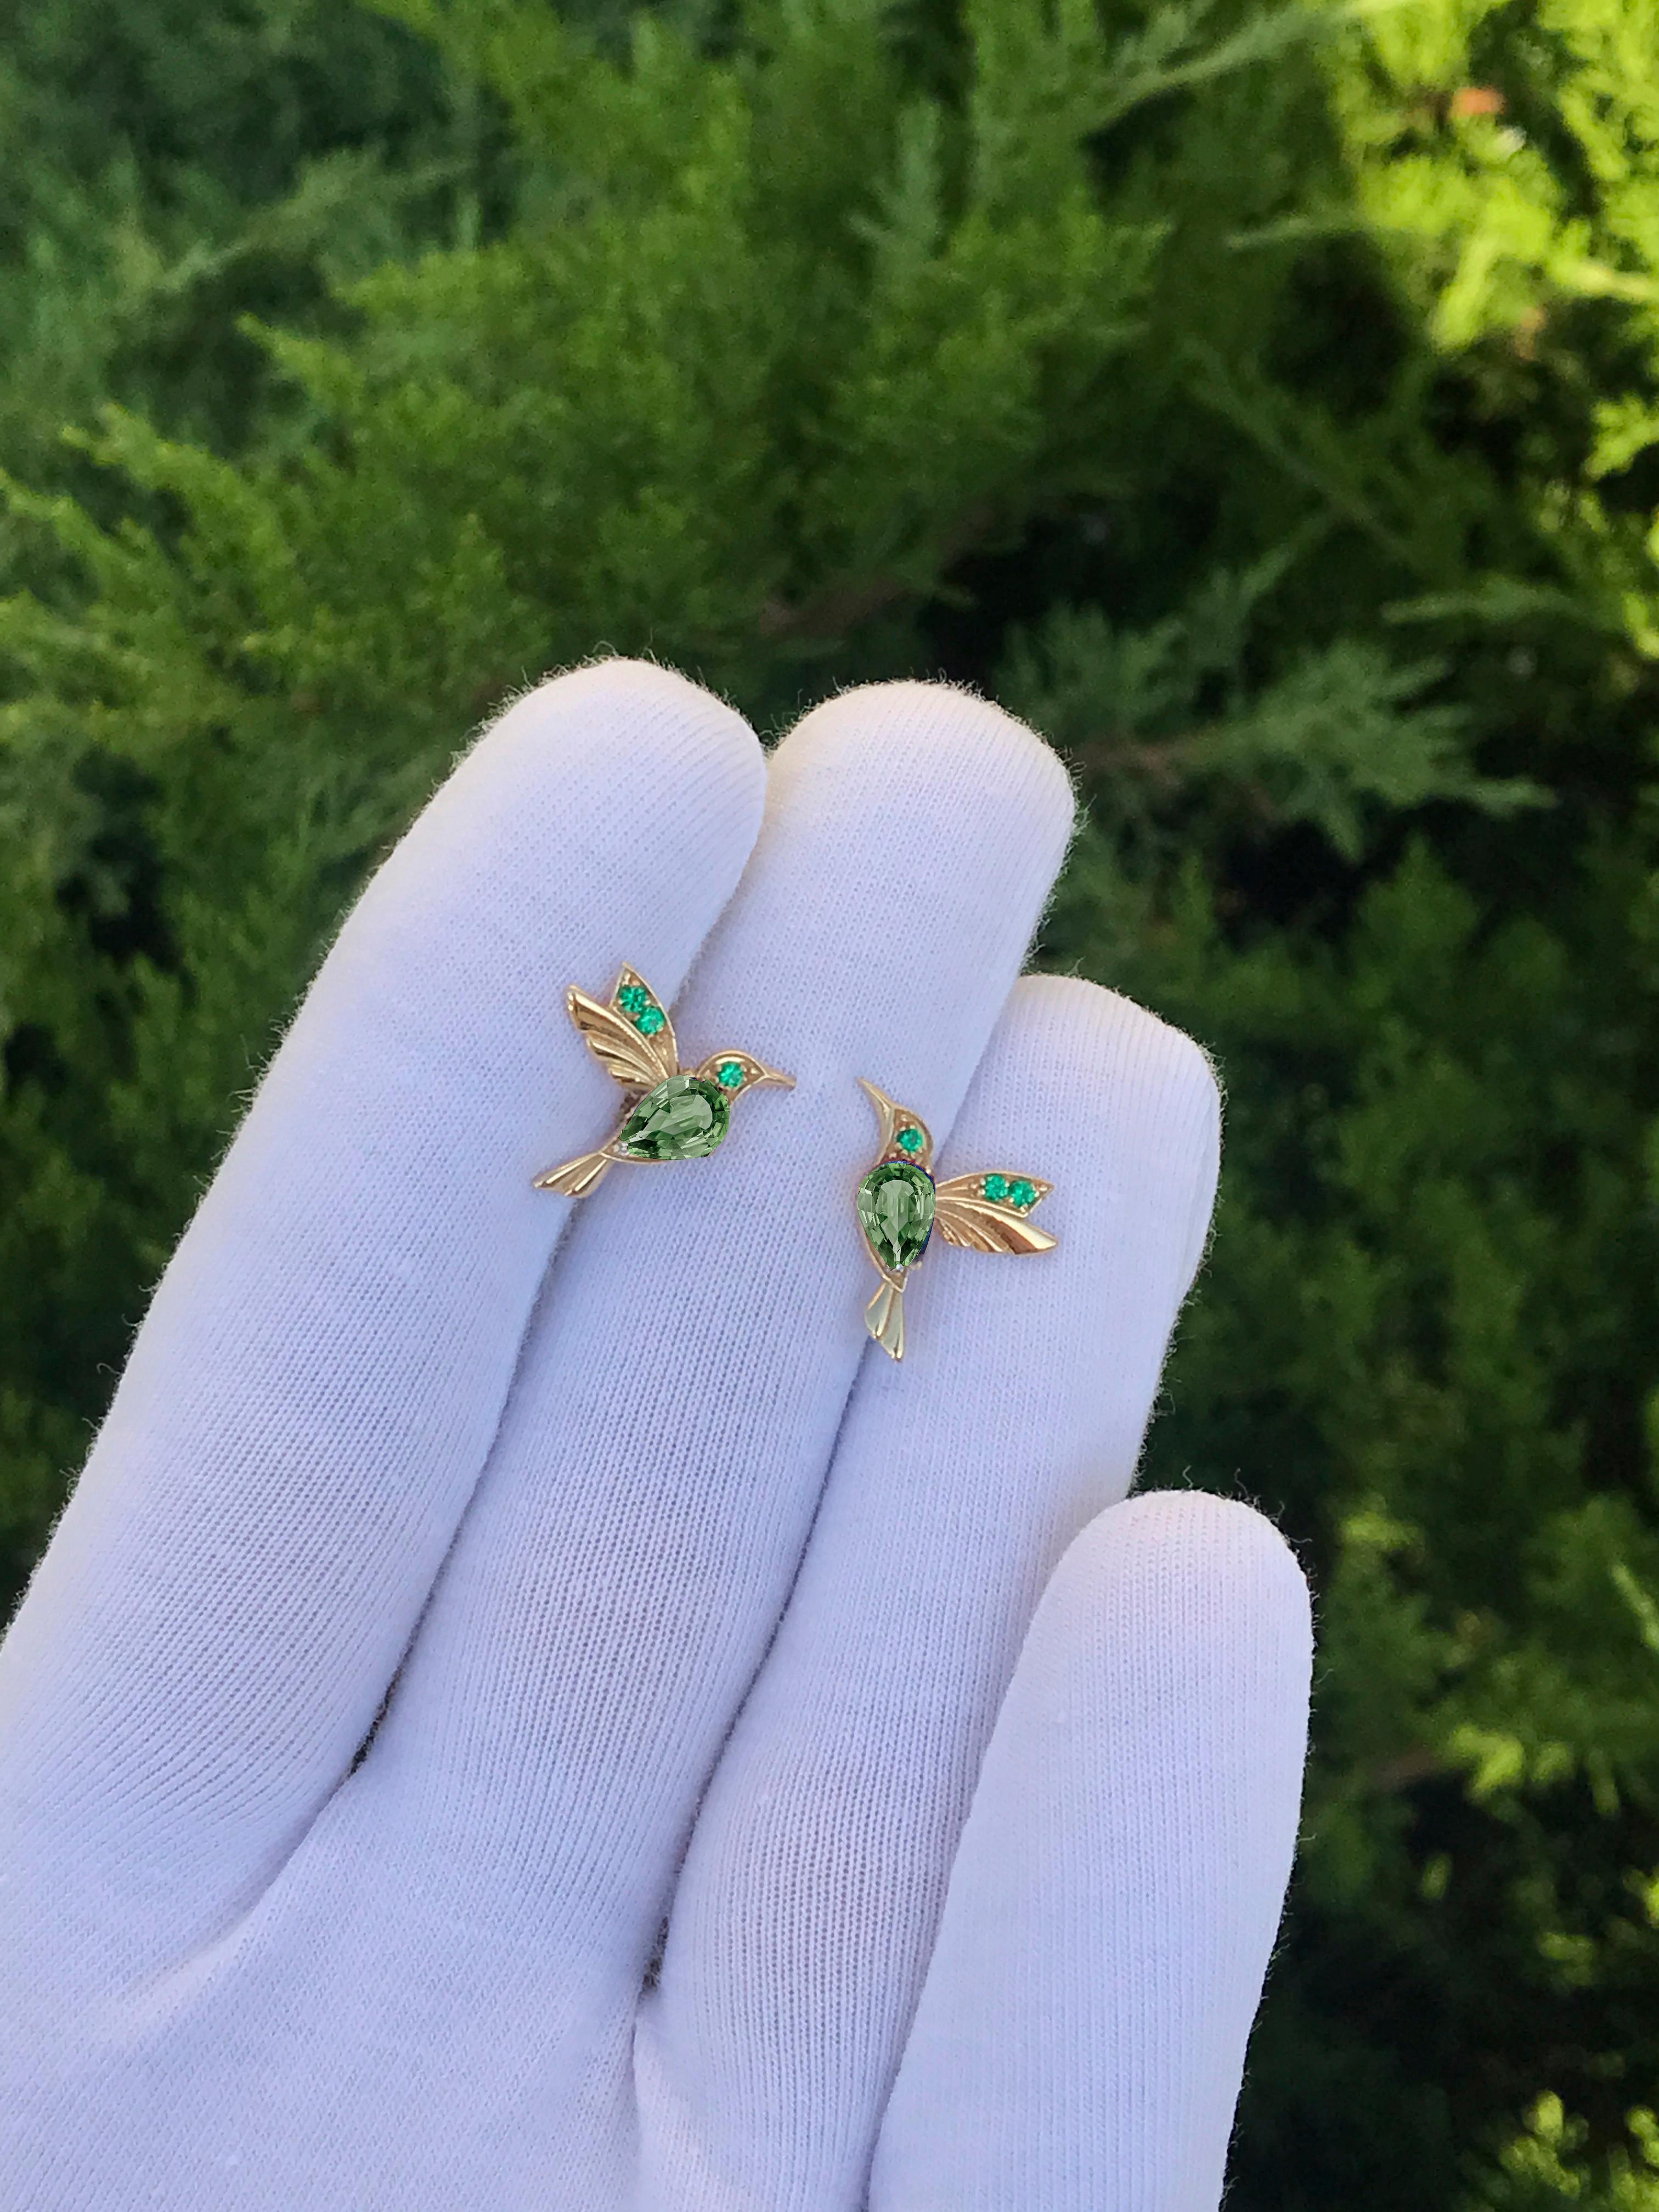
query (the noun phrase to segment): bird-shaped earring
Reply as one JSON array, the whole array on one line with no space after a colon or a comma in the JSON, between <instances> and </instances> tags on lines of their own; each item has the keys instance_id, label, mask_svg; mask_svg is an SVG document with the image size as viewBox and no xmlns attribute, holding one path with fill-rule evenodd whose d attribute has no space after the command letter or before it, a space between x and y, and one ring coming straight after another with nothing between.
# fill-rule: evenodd
<instances>
[{"instance_id":1,"label":"bird-shaped earring","mask_svg":"<svg viewBox=\"0 0 1659 2212\"><path fill-rule=\"evenodd\" d=\"M601 1066L629 1094L630 1103L616 1133L605 1146L546 1170L534 1179L534 1187L578 1198L591 1193L615 1164L686 1160L708 1156L720 1146L729 1128L732 1102L742 1093L769 1085L793 1089L794 1079L740 1050L717 1051L692 1071L681 1071L675 1033L666 1009L635 970L623 967L608 1003L601 1003L572 985L565 995L569 1018Z\"/></svg>"},{"instance_id":2,"label":"bird-shaped earring","mask_svg":"<svg viewBox=\"0 0 1659 2212\"><path fill-rule=\"evenodd\" d=\"M934 1230L950 1244L984 1252L1025 1254L1052 1250L1058 1240L1028 1220L1029 1213L1053 1189L1050 1182L1002 1170L960 1176L936 1184L932 1174L933 1140L925 1123L867 1080L859 1079L878 1112L881 1144L877 1162L863 1178L857 1194L857 1212L866 1247L882 1279L865 1313L869 1334L895 1361L902 1359L905 1346L902 1299L908 1273L921 1260Z\"/></svg>"}]
</instances>

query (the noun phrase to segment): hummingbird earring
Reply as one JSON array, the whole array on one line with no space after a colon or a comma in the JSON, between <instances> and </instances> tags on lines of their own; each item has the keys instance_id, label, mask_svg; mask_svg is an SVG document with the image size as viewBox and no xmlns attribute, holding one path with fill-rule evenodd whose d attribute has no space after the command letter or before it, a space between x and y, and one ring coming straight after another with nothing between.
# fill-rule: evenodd
<instances>
[{"instance_id":1,"label":"hummingbird earring","mask_svg":"<svg viewBox=\"0 0 1659 2212\"><path fill-rule=\"evenodd\" d=\"M1052 1250L1058 1241L1027 1218L1053 1187L1042 1179L1002 1171L964 1175L936 1184L932 1173L933 1140L924 1121L867 1081L859 1079L878 1113L880 1127L879 1156L858 1188L857 1209L861 1232L882 1282L865 1310L868 1333L894 1360L902 1359L905 1342L902 1300L908 1272L919 1263L935 1230L947 1243L983 1252L1024 1254Z\"/></svg>"},{"instance_id":2,"label":"hummingbird earring","mask_svg":"<svg viewBox=\"0 0 1659 2212\"><path fill-rule=\"evenodd\" d=\"M732 1103L739 1094L769 1085L793 1089L793 1079L738 1049L715 1053L692 1071L680 1069L678 1042L667 1010L635 971L623 967L608 1003L601 1003L572 985L565 995L569 1018L599 1062L629 1095L630 1103L617 1129L605 1146L550 1169L534 1179L534 1187L580 1198L596 1188L614 1164L675 1161L704 1157L718 1149L729 1128Z\"/></svg>"}]
</instances>

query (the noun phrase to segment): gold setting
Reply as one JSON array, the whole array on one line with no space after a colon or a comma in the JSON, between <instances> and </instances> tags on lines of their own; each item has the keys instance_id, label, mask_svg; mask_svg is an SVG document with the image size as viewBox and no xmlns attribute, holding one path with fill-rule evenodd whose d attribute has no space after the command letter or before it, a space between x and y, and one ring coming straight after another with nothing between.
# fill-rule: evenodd
<instances>
[{"instance_id":1,"label":"gold setting","mask_svg":"<svg viewBox=\"0 0 1659 2212\"><path fill-rule=\"evenodd\" d=\"M933 1212L927 1242L934 1232L952 1246L975 1251L1020 1255L1054 1249L1058 1240L1027 1218L1031 1210L1051 1193L1053 1184L1035 1176L988 1170L935 1182L933 1176L933 1139L924 1121L862 1077L858 1080L875 1107L879 1126L879 1150L860 1187L860 1191L878 1170L899 1163L919 1170L933 1187ZM893 1267L877 1249L860 1215L860 1234L882 1282L864 1311L869 1334L896 1362L905 1356L903 1294L908 1277L925 1255L926 1247L903 1267ZM987 1183L1006 1191L1023 1189L1031 1194L1021 1205L987 1194Z\"/></svg>"},{"instance_id":2,"label":"gold setting","mask_svg":"<svg viewBox=\"0 0 1659 2212\"><path fill-rule=\"evenodd\" d=\"M676 1033L666 1007L636 970L623 966L608 1001L600 1001L572 985L566 992L566 1007L572 1023L594 1057L627 1095L623 1116L607 1144L542 1172L532 1186L577 1199L593 1191L614 1164L660 1164L663 1160L621 1148L622 1133L639 1103L663 1085L683 1074L719 1087L727 1109L749 1091L769 1085L793 1089L795 1079L740 1049L729 1048L713 1054L694 1068L681 1068ZM717 1149L725 1134L724 1127L708 1150Z\"/></svg>"}]
</instances>

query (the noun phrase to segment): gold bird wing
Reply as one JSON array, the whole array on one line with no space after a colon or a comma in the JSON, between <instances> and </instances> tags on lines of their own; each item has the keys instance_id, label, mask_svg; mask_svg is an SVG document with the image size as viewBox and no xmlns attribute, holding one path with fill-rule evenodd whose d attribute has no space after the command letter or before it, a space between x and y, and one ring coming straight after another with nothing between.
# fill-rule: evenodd
<instances>
[{"instance_id":1,"label":"gold bird wing","mask_svg":"<svg viewBox=\"0 0 1659 2212\"><path fill-rule=\"evenodd\" d=\"M986 1252L1017 1254L1036 1253L1054 1249L1058 1240L1028 1219L1029 1210L1049 1194L1053 1185L1038 1178L1004 1176L992 1179L1010 1185L1024 1180L1036 1194L1029 1206L1021 1208L985 1196L986 1176L983 1173L957 1176L938 1183L934 1229L951 1245Z\"/></svg>"},{"instance_id":2,"label":"gold bird wing","mask_svg":"<svg viewBox=\"0 0 1659 2212\"><path fill-rule=\"evenodd\" d=\"M574 1025L601 1066L624 1089L645 1092L678 1072L678 1043L666 1009L635 970L623 969L609 1004L598 1001L573 985L566 994L567 1008Z\"/></svg>"}]
</instances>

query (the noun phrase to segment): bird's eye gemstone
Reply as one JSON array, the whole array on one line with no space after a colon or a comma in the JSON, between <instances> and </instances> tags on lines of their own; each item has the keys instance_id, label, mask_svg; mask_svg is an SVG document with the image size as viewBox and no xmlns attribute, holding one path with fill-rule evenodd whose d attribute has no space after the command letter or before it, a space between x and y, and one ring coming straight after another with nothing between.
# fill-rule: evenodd
<instances>
[{"instance_id":1,"label":"bird's eye gemstone","mask_svg":"<svg viewBox=\"0 0 1659 2212\"><path fill-rule=\"evenodd\" d=\"M862 1227L873 1251L884 1266L896 1273L915 1263L928 1243L935 1212L935 1189L932 1178L920 1168L906 1161L890 1161L877 1167L864 1179L858 1194L858 1211Z\"/></svg>"},{"instance_id":2,"label":"bird's eye gemstone","mask_svg":"<svg viewBox=\"0 0 1659 2212\"><path fill-rule=\"evenodd\" d=\"M896 1136L896 1142L899 1147L908 1153L914 1154L921 1149L923 1139L921 1131L914 1125L900 1129Z\"/></svg>"},{"instance_id":3,"label":"bird's eye gemstone","mask_svg":"<svg viewBox=\"0 0 1659 2212\"><path fill-rule=\"evenodd\" d=\"M638 1016L652 1006L651 994L644 987L636 983L622 987L617 994L618 1004L625 1012L631 1016Z\"/></svg>"},{"instance_id":4,"label":"bird's eye gemstone","mask_svg":"<svg viewBox=\"0 0 1659 2212\"><path fill-rule=\"evenodd\" d=\"M998 1172L985 1176L983 1179L983 1194L988 1200L997 1202L1004 1201L1009 1194L1009 1179Z\"/></svg>"},{"instance_id":5,"label":"bird's eye gemstone","mask_svg":"<svg viewBox=\"0 0 1659 2212\"><path fill-rule=\"evenodd\" d=\"M661 1010L654 1006L650 1006L635 1017L635 1025L645 1036L655 1035L664 1028L665 1018Z\"/></svg>"},{"instance_id":6,"label":"bird's eye gemstone","mask_svg":"<svg viewBox=\"0 0 1659 2212\"><path fill-rule=\"evenodd\" d=\"M1008 1194L1010 1204L1022 1211L1029 1210L1036 1202L1037 1194L1035 1186L1025 1178L1017 1178L1011 1185Z\"/></svg>"},{"instance_id":7,"label":"bird's eye gemstone","mask_svg":"<svg viewBox=\"0 0 1659 2212\"><path fill-rule=\"evenodd\" d=\"M716 1071L719 1081L726 1089L734 1091L741 1087L745 1079L743 1064L734 1060L728 1060L719 1066Z\"/></svg>"},{"instance_id":8,"label":"bird's eye gemstone","mask_svg":"<svg viewBox=\"0 0 1659 2212\"><path fill-rule=\"evenodd\" d=\"M617 1140L618 1148L629 1157L639 1160L674 1161L708 1156L719 1146L727 1132L730 1120L729 1103L720 1088L696 1075L678 1074L657 1085L641 1098L626 1118Z\"/></svg>"}]
</instances>

